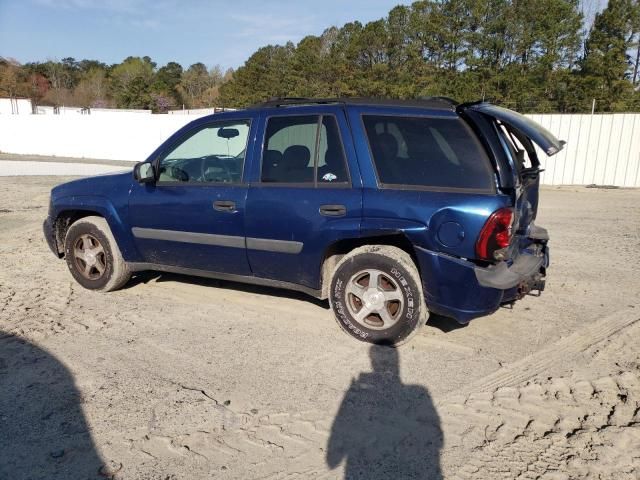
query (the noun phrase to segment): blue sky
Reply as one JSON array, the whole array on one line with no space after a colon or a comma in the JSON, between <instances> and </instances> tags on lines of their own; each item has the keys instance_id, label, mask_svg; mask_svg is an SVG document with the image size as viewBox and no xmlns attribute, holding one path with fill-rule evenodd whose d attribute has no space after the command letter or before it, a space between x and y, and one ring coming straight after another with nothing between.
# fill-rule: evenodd
<instances>
[{"instance_id":1,"label":"blue sky","mask_svg":"<svg viewBox=\"0 0 640 480\"><path fill-rule=\"evenodd\" d=\"M412 3L404 0L341 0L302 1L241 0L231 1L209 0L0 0L0 56L16 58L21 63L68 57L94 59L109 63L120 62L129 55L138 56L148 55L160 65L176 60L185 67L200 60L209 66L219 64L224 67L238 67L258 48L267 44L280 44L290 40L295 42L309 34L321 34L324 29L332 25L340 26L355 19L364 22L384 17L394 5Z\"/></svg>"}]
</instances>

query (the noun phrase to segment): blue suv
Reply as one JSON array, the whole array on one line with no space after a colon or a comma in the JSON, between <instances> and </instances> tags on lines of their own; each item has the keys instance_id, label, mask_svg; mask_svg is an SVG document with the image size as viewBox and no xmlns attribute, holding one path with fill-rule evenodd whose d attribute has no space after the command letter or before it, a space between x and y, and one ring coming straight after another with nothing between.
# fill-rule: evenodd
<instances>
[{"instance_id":1,"label":"blue suv","mask_svg":"<svg viewBox=\"0 0 640 480\"><path fill-rule=\"evenodd\" d=\"M131 172L76 180L53 188L44 234L54 255L65 258L73 277L85 288L107 292L122 287L134 272L156 270L299 290L329 302L341 329L361 341L396 345L407 341L426 321L429 312L451 317L462 323L487 315L533 291L542 292L548 263L547 230L535 225L541 167L535 145L548 156L556 153L565 145L541 126L515 112L487 103L459 104L441 97L412 101L360 99L277 99L247 109L201 117L180 129Z\"/></svg>"}]
</instances>

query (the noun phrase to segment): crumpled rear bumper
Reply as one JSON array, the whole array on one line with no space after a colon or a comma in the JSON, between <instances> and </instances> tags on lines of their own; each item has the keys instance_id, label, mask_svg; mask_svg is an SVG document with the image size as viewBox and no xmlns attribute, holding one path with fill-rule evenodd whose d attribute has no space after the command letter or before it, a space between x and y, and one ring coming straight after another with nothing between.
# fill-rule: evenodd
<instances>
[{"instance_id":1,"label":"crumpled rear bumper","mask_svg":"<svg viewBox=\"0 0 640 480\"><path fill-rule=\"evenodd\" d=\"M528 244L515 256L513 261L503 262L487 267L481 267L467 260L446 255L416 247L416 252L422 277L425 300L430 311L438 314L456 319L459 323L467 323L473 319L493 313L503 304L512 302L531 292L544 290L546 269L549 265L549 250L547 245L548 237L545 230L537 227L526 240Z\"/></svg>"},{"instance_id":2,"label":"crumpled rear bumper","mask_svg":"<svg viewBox=\"0 0 640 480\"><path fill-rule=\"evenodd\" d=\"M538 243L534 243L530 248L519 254L515 260L509 264L508 262L501 262L488 268L475 267L474 271L479 285L504 290L519 286L524 283L529 284L542 281L544 285L544 277L549 261L548 249L546 244Z\"/></svg>"}]
</instances>

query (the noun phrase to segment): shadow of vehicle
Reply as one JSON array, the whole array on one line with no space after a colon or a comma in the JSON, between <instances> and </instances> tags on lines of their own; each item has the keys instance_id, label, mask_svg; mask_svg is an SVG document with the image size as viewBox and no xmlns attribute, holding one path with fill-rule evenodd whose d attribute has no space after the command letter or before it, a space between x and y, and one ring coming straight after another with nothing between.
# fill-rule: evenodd
<instances>
[{"instance_id":1,"label":"shadow of vehicle","mask_svg":"<svg viewBox=\"0 0 640 480\"><path fill-rule=\"evenodd\" d=\"M361 374L351 385L344 397L332 427L326 455L327 465L333 469L346 460L345 480L419 479L440 480L442 476L440 470L439 455L443 440L439 417L426 390L423 386L402 384L399 374L398 349L375 345L369 350L373 371Z\"/></svg>"},{"instance_id":2,"label":"shadow of vehicle","mask_svg":"<svg viewBox=\"0 0 640 480\"><path fill-rule=\"evenodd\" d=\"M209 287L231 289L236 291L289 299L295 299L311 303L326 310L330 309L328 300L322 300L298 291L280 288L242 283L226 280L213 279L180 274L154 271L142 271L134 274L131 279L123 288L132 288L140 284L146 284L152 281L159 283L173 281L188 284Z\"/></svg>"},{"instance_id":3,"label":"shadow of vehicle","mask_svg":"<svg viewBox=\"0 0 640 480\"><path fill-rule=\"evenodd\" d=\"M103 470L103 462L95 447L81 408L82 398L68 369L50 354L20 338L0 332L0 478L13 480L28 479L92 479L113 477L111 473Z\"/></svg>"},{"instance_id":4,"label":"shadow of vehicle","mask_svg":"<svg viewBox=\"0 0 640 480\"><path fill-rule=\"evenodd\" d=\"M458 322L453 318L447 317L432 313L430 313L427 323L426 322L427 327L435 328L445 333L459 329L466 328L469 324L462 324Z\"/></svg>"}]
</instances>

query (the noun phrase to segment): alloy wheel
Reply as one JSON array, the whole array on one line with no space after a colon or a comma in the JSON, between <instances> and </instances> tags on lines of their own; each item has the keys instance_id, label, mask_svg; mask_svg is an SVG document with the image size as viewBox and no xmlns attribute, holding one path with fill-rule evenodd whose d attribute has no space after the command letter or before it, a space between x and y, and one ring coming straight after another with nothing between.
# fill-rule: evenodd
<instances>
[{"instance_id":1,"label":"alloy wheel","mask_svg":"<svg viewBox=\"0 0 640 480\"><path fill-rule=\"evenodd\" d=\"M74 242L73 253L75 264L79 273L85 278L89 280L98 280L103 276L106 270L106 256L104 248L98 239L92 235L88 234L83 234Z\"/></svg>"},{"instance_id":2,"label":"alloy wheel","mask_svg":"<svg viewBox=\"0 0 640 480\"><path fill-rule=\"evenodd\" d=\"M363 326L369 329L378 330L388 329L396 323L402 314L404 303L404 297L400 285L389 275L377 269L367 269L357 273L350 278L345 290L347 307L352 317Z\"/></svg>"}]
</instances>

